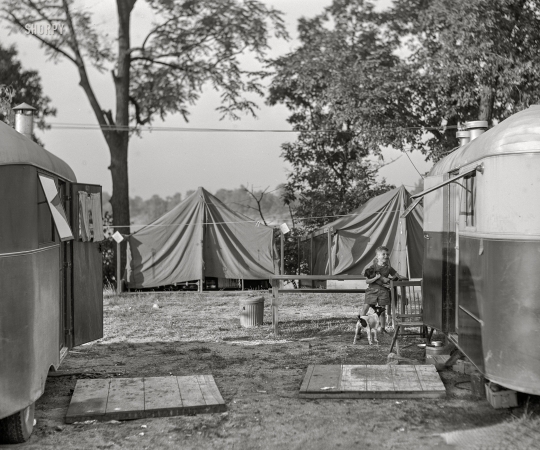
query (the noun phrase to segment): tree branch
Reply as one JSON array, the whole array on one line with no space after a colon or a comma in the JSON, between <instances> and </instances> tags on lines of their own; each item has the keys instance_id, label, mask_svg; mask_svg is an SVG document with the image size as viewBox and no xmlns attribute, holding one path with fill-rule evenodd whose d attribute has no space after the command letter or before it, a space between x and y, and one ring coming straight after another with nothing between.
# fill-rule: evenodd
<instances>
[{"instance_id":1,"label":"tree branch","mask_svg":"<svg viewBox=\"0 0 540 450\"><path fill-rule=\"evenodd\" d=\"M233 202L230 203L235 204L239 206L246 207L250 209L252 209L256 211L259 211L258 208L256 208L252 206L245 203Z\"/></svg>"},{"instance_id":2,"label":"tree branch","mask_svg":"<svg viewBox=\"0 0 540 450\"><path fill-rule=\"evenodd\" d=\"M77 64L75 58L67 53L66 52L49 41L46 40L37 34L31 34L44 45L48 47L52 50L61 54L67 58L75 64ZM23 30L25 30L25 27L14 14L8 11L7 12L12 18L10 21L16 25Z\"/></svg>"},{"instance_id":3,"label":"tree branch","mask_svg":"<svg viewBox=\"0 0 540 450\"><path fill-rule=\"evenodd\" d=\"M72 36L72 49L74 52L76 61L73 62L77 65L80 77L80 85L86 93L98 122L102 127L107 125L105 118L105 115L90 84L83 59L79 48L79 44L76 37L76 34L68 4L66 0L62 0L63 8L66 15L66 20ZM109 135L109 132L104 131L105 138L107 139Z\"/></svg>"},{"instance_id":4,"label":"tree branch","mask_svg":"<svg viewBox=\"0 0 540 450\"><path fill-rule=\"evenodd\" d=\"M200 40L191 44L182 47L182 51L164 55L160 55L159 57L168 56L181 56L195 48L202 45L210 37L211 37L210 33L206 33ZM150 35L157 31L160 27L164 26L169 22L178 18L171 18L165 23L160 25L150 32L146 37L141 47L135 47L129 50L130 54L136 51L140 51L144 54L146 51L145 47Z\"/></svg>"},{"instance_id":5,"label":"tree branch","mask_svg":"<svg viewBox=\"0 0 540 450\"><path fill-rule=\"evenodd\" d=\"M291 218L293 228L295 228L295 221L292 210L290 202L286 205L288 205L288 207Z\"/></svg>"},{"instance_id":6,"label":"tree branch","mask_svg":"<svg viewBox=\"0 0 540 450\"><path fill-rule=\"evenodd\" d=\"M131 61L142 60L148 61L152 63L158 64L170 67L178 70L185 71L189 70L185 67L182 67L178 65L161 61L158 61L154 58L142 56L136 56L138 57L133 57L132 56Z\"/></svg>"},{"instance_id":7,"label":"tree branch","mask_svg":"<svg viewBox=\"0 0 540 450\"><path fill-rule=\"evenodd\" d=\"M158 31L161 28L165 26L170 22L176 19L176 17L172 17L172 18L157 26L152 30L151 30L145 38L141 47L139 48L144 52L146 44L147 43L151 35ZM130 50L130 52L133 51L140 49L138 48L135 48Z\"/></svg>"},{"instance_id":8,"label":"tree branch","mask_svg":"<svg viewBox=\"0 0 540 450\"><path fill-rule=\"evenodd\" d=\"M136 123L140 125L144 125L150 122L150 119L151 115L149 115L146 119L142 119L140 115L140 107L138 103L134 97L130 95L129 98L130 102L134 105L135 109L135 111Z\"/></svg>"},{"instance_id":9,"label":"tree branch","mask_svg":"<svg viewBox=\"0 0 540 450\"><path fill-rule=\"evenodd\" d=\"M104 116L106 117L110 126L114 126L115 124L114 120L112 116L112 111L110 110L106 110L108 111L103 111Z\"/></svg>"},{"instance_id":10,"label":"tree branch","mask_svg":"<svg viewBox=\"0 0 540 450\"><path fill-rule=\"evenodd\" d=\"M371 171L365 171L368 173L375 173L381 169L382 168L388 165L393 163L401 158L404 155L401 155L396 158L388 162L383 164L377 165L375 169Z\"/></svg>"},{"instance_id":11,"label":"tree branch","mask_svg":"<svg viewBox=\"0 0 540 450\"><path fill-rule=\"evenodd\" d=\"M210 70L214 69L218 66L217 65L224 61L233 57L242 54L248 47L247 43L246 45L236 52L231 53L221 58L220 58L214 63L207 68Z\"/></svg>"},{"instance_id":12,"label":"tree branch","mask_svg":"<svg viewBox=\"0 0 540 450\"><path fill-rule=\"evenodd\" d=\"M269 186L262 191L259 198L258 199L253 191L253 185L251 191L246 188L244 188L245 192L246 192L256 201L259 214L260 214L261 218L267 227L267 223L264 218L262 211L261 203L264 196L266 192L269 188ZM256 209L254 208L252 207L252 209Z\"/></svg>"}]
</instances>

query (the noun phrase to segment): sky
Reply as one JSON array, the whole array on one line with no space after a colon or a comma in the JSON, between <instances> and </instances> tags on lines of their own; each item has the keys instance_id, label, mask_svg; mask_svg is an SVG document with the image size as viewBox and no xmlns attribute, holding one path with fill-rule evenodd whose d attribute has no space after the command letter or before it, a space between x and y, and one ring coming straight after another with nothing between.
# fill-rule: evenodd
<instances>
[{"instance_id":1,"label":"sky","mask_svg":"<svg viewBox=\"0 0 540 450\"><path fill-rule=\"evenodd\" d=\"M154 131L131 138L129 154L129 171L130 197L139 196L145 199L155 194L164 197L202 186L213 193L222 188L233 189L243 185L252 186L256 189L273 188L286 181L289 166L281 157L281 144L295 140L295 133L192 132ZM36 39L25 34L9 34L4 22L0 27L0 43L4 46L15 44L24 69L37 69L41 77L44 93L52 99L52 105L58 109L57 116L47 119L50 124L97 124L85 94L78 84L78 75L72 63L60 59L57 63L48 60ZM101 132L95 129L91 130L53 128L37 134L48 150L64 160L71 166L80 182L103 185L103 191L112 192L109 151ZM238 121L220 119L220 114L215 110L219 105L219 94L209 87L191 109L188 124L178 115L170 115L164 122L156 121L153 126L243 129L291 129L286 120L290 112L283 106L266 106L263 97L257 100L259 108L256 119L245 115ZM331 0L262 0L267 4L281 10L292 39L288 41L273 39L268 56L275 57L293 50L298 45L296 27L298 18L314 16L331 4ZM420 177L415 167L423 174L433 165L424 161L424 156L418 152L409 154L414 166L407 156L393 149L382 151L386 162L400 158L380 170L379 178L396 185L402 184L412 189ZM115 2L111 0L85 0L82 4L92 12L96 25L114 37L117 30ZM110 72L101 73L90 68L89 73L91 83L103 108L114 110L114 90ZM132 14L132 46L141 43L152 24L151 10L144 1L138 0ZM392 0L378 0L378 8L386 8Z\"/></svg>"}]
</instances>

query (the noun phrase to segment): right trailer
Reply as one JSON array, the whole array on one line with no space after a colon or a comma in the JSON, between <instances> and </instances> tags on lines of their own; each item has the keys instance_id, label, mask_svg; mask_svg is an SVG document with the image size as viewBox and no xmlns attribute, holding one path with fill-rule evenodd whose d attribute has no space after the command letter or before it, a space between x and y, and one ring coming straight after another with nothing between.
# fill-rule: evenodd
<instances>
[{"instance_id":1,"label":"right trailer","mask_svg":"<svg viewBox=\"0 0 540 450\"><path fill-rule=\"evenodd\" d=\"M424 180L424 191L412 198L424 198L423 314L425 324L444 332L471 361L486 378L508 388L540 396L540 105L535 105L510 117L482 134L486 122L468 122L468 128L472 139L436 164Z\"/></svg>"}]
</instances>

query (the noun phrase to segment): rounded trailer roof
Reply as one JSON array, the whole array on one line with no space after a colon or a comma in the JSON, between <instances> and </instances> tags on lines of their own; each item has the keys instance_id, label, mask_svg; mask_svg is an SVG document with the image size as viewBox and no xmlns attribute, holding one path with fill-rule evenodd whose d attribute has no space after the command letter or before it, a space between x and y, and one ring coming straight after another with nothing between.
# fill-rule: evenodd
<instances>
[{"instance_id":1,"label":"rounded trailer roof","mask_svg":"<svg viewBox=\"0 0 540 450\"><path fill-rule=\"evenodd\" d=\"M527 109L513 115L467 144L459 148L434 165L428 176L447 174L462 167L490 156L536 152L540 152L540 105L533 105Z\"/></svg>"},{"instance_id":2,"label":"rounded trailer roof","mask_svg":"<svg viewBox=\"0 0 540 450\"><path fill-rule=\"evenodd\" d=\"M31 165L51 173L71 182L76 182L76 177L73 171L69 165L59 158L46 150L27 137L21 134L0 120L0 166L5 165Z\"/></svg>"}]
</instances>

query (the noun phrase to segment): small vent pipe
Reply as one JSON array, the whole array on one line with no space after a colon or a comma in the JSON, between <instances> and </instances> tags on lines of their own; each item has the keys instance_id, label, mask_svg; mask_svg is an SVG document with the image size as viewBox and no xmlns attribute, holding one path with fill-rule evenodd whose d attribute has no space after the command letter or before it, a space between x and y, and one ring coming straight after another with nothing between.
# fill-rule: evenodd
<instances>
[{"instance_id":1,"label":"small vent pipe","mask_svg":"<svg viewBox=\"0 0 540 450\"><path fill-rule=\"evenodd\" d=\"M24 135L32 139L33 128L34 122L34 113L36 110L35 108L25 103L23 103L13 108L13 110L15 113L15 130Z\"/></svg>"},{"instance_id":2,"label":"small vent pipe","mask_svg":"<svg viewBox=\"0 0 540 450\"><path fill-rule=\"evenodd\" d=\"M460 145L460 147L465 145L470 142L470 132L466 130L461 130L463 131L458 131L456 134L456 136L459 141Z\"/></svg>"},{"instance_id":3,"label":"small vent pipe","mask_svg":"<svg viewBox=\"0 0 540 450\"><path fill-rule=\"evenodd\" d=\"M465 123L466 130L470 132L470 141L472 141L482 134L487 130L488 126L488 122L486 121L470 121Z\"/></svg>"}]
</instances>

